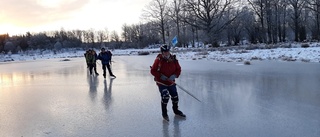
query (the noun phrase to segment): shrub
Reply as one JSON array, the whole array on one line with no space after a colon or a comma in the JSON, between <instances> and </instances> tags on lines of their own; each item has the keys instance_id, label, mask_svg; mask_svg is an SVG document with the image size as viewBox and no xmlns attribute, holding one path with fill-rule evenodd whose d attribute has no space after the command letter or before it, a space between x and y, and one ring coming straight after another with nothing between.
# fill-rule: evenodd
<instances>
[{"instance_id":1,"label":"shrub","mask_svg":"<svg viewBox=\"0 0 320 137\"><path fill-rule=\"evenodd\" d=\"M138 55L149 55L150 53L146 51L142 51L138 52Z\"/></svg>"},{"instance_id":2,"label":"shrub","mask_svg":"<svg viewBox=\"0 0 320 137\"><path fill-rule=\"evenodd\" d=\"M244 64L247 65L251 65L250 61L244 61Z\"/></svg>"},{"instance_id":3,"label":"shrub","mask_svg":"<svg viewBox=\"0 0 320 137\"><path fill-rule=\"evenodd\" d=\"M16 46L11 42L6 42L4 46L4 51L9 52L10 51L14 52L16 48Z\"/></svg>"},{"instance_id":4,"label":"shrub","mask_svg":"<svg viewBox=\"0 0 320 137\"><path fill-rule=\"evenodd\" d=\"M311 46L307 43L304 43L300 46L303 48L307 48Z\"/></svg>"}]
</instances>

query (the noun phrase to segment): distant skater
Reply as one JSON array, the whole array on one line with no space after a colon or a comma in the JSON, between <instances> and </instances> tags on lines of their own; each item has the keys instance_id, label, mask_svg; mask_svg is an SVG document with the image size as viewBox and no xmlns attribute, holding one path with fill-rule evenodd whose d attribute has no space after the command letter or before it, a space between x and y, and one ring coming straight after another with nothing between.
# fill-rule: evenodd
<instances>
[{"instance_id":1,"label":"distant skater","mask_svg":"<svg viewBox=\"0 0 320 137\"><path fill-rule=\"evenodd\" d=\"M85 61L86 59L87 68L89 68L89 65L87 59L87 55L91 53L88 52L90 52L90 48L89 50L86 50L85 54L84 52Z\"/></svg>"},{"instance_id":2,"label":"distant skater","mask_svg":"<svg viewBox=\"0 0 320 137\"><path fill-rule=\"evenodd\" d=\"M94 54L96 53L92 50L89 50L87 54L86 52L86 59L87 65L89 69L90 75L92 75L93 71L92 73L93 69L95 73L97 75L100 75L97 73L96 66L97 55Z\"/></svg>"},{"instance_id":3,"label":"distant skater","mask_svg":"<svg viewBox=\"0 0 320 137\"><path fill-rule=\"evenodd\" d=\"M98 76L99 74L97 71L97 67L96 62L98 58L98 56L96 52L94 51L96 50L92 50L92 54L93 54L95 58L94 57L95 61L94 59L93 69L96 75Z\"/></svg>"},{"instance_id":4,"label":"distant skater","mask_svg":"<svg viewBox=\"0 0 320 137\"><path fill-rule=\"evenodd\" d=\"M164 45L160 47L161 54L158 54L151 68L151 74L153 75L159 89L159 90L161 97L161 102L162 116L164 120L169 121L169 118L167 112L167 103L169 102L170 96L173 105L172 108L174 113L179 116L184 117L186 117L186 115L178 109L178 105L179 99L175 82L175 78L178 78L181 72L181 68L179 63L175 56L170 53L170 47L166 45Z\"/></svg>"},{"instance_id":5,"label":"distant skater","mask_svg":"<svg viewBox=\"0 0 320 137\"><path fill-rule=\"evenodd\" d=\"M98 56L98 59L101 60L102 67L103 71L103 75L105 79L106 77L106 69L107 67L110 76L116 78L116 77L112 72L110 65L111 65L112 54L108 49L106 52L105 48L101 48L101 51Z\"/></svg>"}]
</instances>

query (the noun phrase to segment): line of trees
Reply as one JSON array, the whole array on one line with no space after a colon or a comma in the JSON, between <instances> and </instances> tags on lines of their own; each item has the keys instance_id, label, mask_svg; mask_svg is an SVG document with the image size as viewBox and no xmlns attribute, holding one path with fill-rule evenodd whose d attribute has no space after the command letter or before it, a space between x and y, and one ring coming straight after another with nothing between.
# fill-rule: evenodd
<instances>
[{"instance_id":1,"label":"line of trees","mask_svg":"<svg viewBox=\"0 0 320 137\"><path fill-rule=\"evenodd\" d=\"M222 41L228 45L239 45L244 40L254 43L276 43L290 41L303 42L301 41L311 40L320 41L320 0L152 0L143 11L141 23L128 25L129 24L123 24L122 31L119 35L114 31L110 32L106 29L97 31L93 29L87 30L77 30L67 31L63 29L58 31L37 33L37 34L26 33L26 35L10 37L7 35L0 35L0 51L13 51L30 49L45 48L52 49L57 42L61 43L62 47L98 48L104 46L112 48L142 48L152 44L160 44L164 43L169 44L174 36L178 37L179 42L177 46L185 47L189 45L195 46L197 42L203 42L217 47Z\"/></svg>"},{"instance_id":2,"label":"line of trees","mask_svg":"<svg viewBox=\"0 0 320 137\"><path fill-rule=\"evenodd\" d=\"M289 41L293 41L300 42L308 40L314 40L319 41L320 37L320 0L170 0L153 0L148 6L144 16L150 21L155 22L158 31L161 35L163 43L167 43L168 40L176 35L178 36L181 46L186 45L191 42L200 41L218 46L219 41L226 41L228 45L237 45L243 40L247 40L251 43L275 43Z\"/></svg>"}]
</instances>

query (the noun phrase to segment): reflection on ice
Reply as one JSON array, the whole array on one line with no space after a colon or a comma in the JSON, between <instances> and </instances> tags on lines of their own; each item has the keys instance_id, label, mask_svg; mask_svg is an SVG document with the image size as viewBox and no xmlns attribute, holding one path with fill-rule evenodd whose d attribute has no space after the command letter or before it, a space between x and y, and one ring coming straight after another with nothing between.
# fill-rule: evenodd
<instances>
[{"instance_id":1,"label":"reflection on ice","mask_svg":"<svg viewBox=\"0 0 320 137\"><path fill-rule=\"evenodd\" d=\"M183 137L206 136L280 136L284 137L301 136L316 137L320 135L320 104L319 95L320 69L318 64L281 63L277 62L254 62L249 66L240 66L235 63L222 63L203 61L181 61L182 75L176 82L181 86L189 91L201 101L200 103L179 88L178 91L180 100L179 107L188 117L184 120L172 114L171 101L168 105L170 122L163 121L161 114L159 92L149 71L149 67L155 57L151 56L115 56L112 68L117 76L116 80L99 76L89 76L83 58L76 59L66 62L61 62L56 59L23 63L9 63L0 65L0 136L120 136L147 136L164 137L179 136ZM98 67L98 73L102 69Z\"/></svg>"},{"instance_id":2,"label":"reflection on ice","mask_svg":"<svg viewBox=\"0 0 320 137\"><path fill-rule=\"evenodd\" d=\"M173 137L178 137L182 136L180 130L180 126L181 122L185 121L186 119L187 118L183 118L178 116L174 116L172 125L170 122L163 120L162 125L163 123L162 129L163 133L163 137L170 137L175 136Z\"/></svg>"},{"instance_id":3,"label":"reflection on ice","mask_svg":"<svg viewBox=\"0 0 320 137\"><path fill-rule=\"evenodd\" d=\"M94 76L92 76L88 74L87 77L89 90L90 96L92 101L95 101L96 100L97 92L97 88L99 84L99 82L98 77Z\"/></svg>"},{"instance_id":4,"label":"reflection on ice","mask_svg":"<svg viewBox=\"0 0 320 137\"><path fill-rule=\"evenodd\" d=\"M110 78L109 82L109 86L108 87L107 80L104 80L104 88L103 101L104 106L105 104L105 108L107 111L112 102L112 85L114 78Z\"/></svg>"}]
</instances>

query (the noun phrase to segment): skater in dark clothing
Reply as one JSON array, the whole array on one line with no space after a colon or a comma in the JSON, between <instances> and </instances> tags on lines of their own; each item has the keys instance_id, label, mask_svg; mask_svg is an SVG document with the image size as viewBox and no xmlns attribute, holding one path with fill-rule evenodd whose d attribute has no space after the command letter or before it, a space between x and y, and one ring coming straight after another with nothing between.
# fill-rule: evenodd
<instances>
[{"instance_id":1,"label":"skater in dark clothing","mask_svg":"<svg viewBox=\"0 0 320 137\"><path fill-rule=\"evenodd\" d=\"M102 65L103 73L104 78L106 78L106 69L107 67L110 76L115 78L116 77L112 72L110 65L111 65L112 54L108 49L106 52L105 48L101 48L101 51L98 56L98 59L101 60Z\"/></svg>"},{"instance_id":2,"label":"skater in dark clothing","mask_svg":"<svg viewBox=\"0 0 320 137\"><path fill-rule=\"evenodd\" d=\"M92 50L92 54L93 54L95 58L93 66L93 69L96 75L99 75L99 73L97 73L97 70L96 67L97 69L96 65L97 67L96 62L98 58L97 52L96 54L95 50Z\"/></svg>"},{"instance_id":3,"label":"skater in dark clothing","mask_svg":"<svg viewBox=\"0 0 320 137\"><path fill-rule=\"evenodd\" d=\"M159 91L161 95L161 103L162 115L165 120L169 121L169 118L167 112L167 104L169 101L171 95L171 100L173 105L172 108L174 113L179 116L184 117L186 117L186 115L178 109L178 103L179 99L175 82L175 78L178 78L181 72L181 68L179 63L175 56L175 55L170 54L170 47L166 45L164 45L160 47L161 53L160 55L159 53L153 64L150 71L152 75L153 75L159 89Z\"/></svg>"},{"instance_id":4,"label":"skater in dark clothing","mask_svg":"<svg viewBox=\"0 0 320 137\"><path fill-rule=\"evenodd\" d=\"M87 59L87 55L90 54L91 49L90 51L90 49L88 50L84 53L84 56L86 60L87 68L89 68L89 65Z\"/></svg>"},{"instance_id":5,"label":"skater in dark clothing","mask_svg":"<svg viewBox=\"0 0 320 137\"><path fill-rule=\"evenodd\" d=\"M96 68L96 61L97 59L94 51L93 50L89 50L89 52L85 55L86 57L86 61L89 68L90 75L92 75L92 70L94 70L96 75L99 75L96 70L97 69L93 69Z\"/></svg>"}]
</instances>

